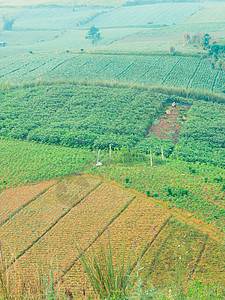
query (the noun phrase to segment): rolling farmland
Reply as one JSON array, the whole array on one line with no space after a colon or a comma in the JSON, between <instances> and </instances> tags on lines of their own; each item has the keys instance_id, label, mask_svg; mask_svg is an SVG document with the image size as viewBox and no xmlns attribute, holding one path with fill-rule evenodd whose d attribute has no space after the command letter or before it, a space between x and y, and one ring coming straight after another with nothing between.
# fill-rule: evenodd
<instances>
[{"instance_id":1,"label":"rolling farmland","mask_svg":"<svg viewBox=\"0 0 225 300\"><path fill-rule=\"evenodd\" d=\"M167 0L21 0L0 0L0 118L0 299L98 299L225 299L225 259L224 244L225 222L225 54L225 5L221 2L206 2ZM102 281L104 271L108 281L112 279L112 267L107 267L111 255L113 264L120 273L132 254L131 271L125 271L123 281L130 280L128 288L111 286L103 295L94 290L82 260L85 255L92 267L97 266L93 253L103 265L98 270Z\"/></svg>"},{"instance_id":2,"label":"rolling farmland","mask_svg":"<svg viewBox=\"0 0 225 300\"><path fill-rule=\"evenodd\" d=\"M55 272L63 285L80 295L85 287L86 293L90 293L90 286L79 257L77 246L85 251L87 256L91 254L91 245L97 250L100 244L105 244L109 231L114 251L122 248L123 240L126 236L127 251L136 245L137 249L135 259L143 254L143 263L147 266L143 274L145 279L155 283L155 287L166 279L164 267L160 263L161 256L169 260L171 277L175 271L175 262L182 254L182 262L185 266L185 271L190 277L204 273L205 267L205 256L202 256L202 246L207 250L211 243L215 245L213 257L223 263L223 254L218 243L219 235L214 239L209 228L202 232L198 229L198 224L191 220L194 227L185 225L184 220L190 223L186 217L179 221L179 216L173 211L169 211L165 205L144 196L138 196L122 188L88 176L78 176L63 180L35 199L23 208L0 228L2 238L2 251L8 259L8 274L11 278L11 282L15 282L15 272L25 279L28 268L30 282L34 282L37 269L36 262L37 256L43 263L43 268L47 271L50 256L55 260L53 264ZM14 251L14 257L18 258L16 264L8 258L10 251ZM153 279L152 268L159 274L157 284ZM221 271L216 269L208 262L214 275ZM23 223L23 227L18 232L19 223ZM171 240L169 248L165 245ZM218 274L220 281L225 280Z\"/></svg>"},{"instance_id":3,"label":"rolling farmland","mask_svg":"<svg viewBox=\"0 0 225 300\"><path fill-rule=\"evenodd\" d=\"M158 55L151 56L123 55L83 54L57 53L59 54L53 54L24 55L13 58L1 58L0 77L1 81L27 82L31 80L36 80L41 78L46 79L72 78L94 80L118 80L124 82L135 82L149 86L154 85L162 85L189 88L203 89L221 93L224 85L224 72L213 68L210 63L197 57L162 56Z\"/></svg>"}]
</instances>

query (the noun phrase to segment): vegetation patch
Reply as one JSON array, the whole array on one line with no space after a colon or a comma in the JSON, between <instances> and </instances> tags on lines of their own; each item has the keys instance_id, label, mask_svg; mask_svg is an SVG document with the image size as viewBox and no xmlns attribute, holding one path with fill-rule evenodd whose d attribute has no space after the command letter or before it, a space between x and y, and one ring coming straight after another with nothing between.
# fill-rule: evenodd
<instances>
[{"instance_id":1,"label":"vegetation patch","mask_svg":"<svg viewBox=\"0 0 225 300\"><path fill-rule=\"evenodd\" d=\"M0 136L58 145L70 147L82 147L88 149L100 149L107 148L111 144L112 148L131 147L146 135L147 130L160 111L161 111L168 98L166 95L133 89L112 89L96 86L86 86L88 87L69 85L51 86L45 86L16 89L2 91L1 95L0 132Z\"/></svg>"}]
</instances>

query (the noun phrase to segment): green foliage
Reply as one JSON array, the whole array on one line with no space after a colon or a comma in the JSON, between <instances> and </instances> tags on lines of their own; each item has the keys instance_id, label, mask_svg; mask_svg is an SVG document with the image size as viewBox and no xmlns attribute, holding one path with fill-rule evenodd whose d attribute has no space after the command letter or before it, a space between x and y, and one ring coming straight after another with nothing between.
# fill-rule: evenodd
<instances>
[{"instance_id":1,"label":"green foliage","mask_svg":"<svg viewBox=\"0 0 225 300\"><path fill-rule=\"evenodd\" d=\"M95 45L99 42L98 41L102 40L101 33L100 35L99 29L94 26L92 26L88 32L86 38L86 39L90 39L92 40L92 44Z\"/></svg>"},{"instance_id":2,"label":"green foliage","mask_svg":"<svg viewBox=\"0 0 225 300\"><path fill-rule=\"evenodd\" d=\"M172 152L175 146L174 142L170 140L164 140L154 136L149 136L151 137L147 137L142 140L135 146L135 150L138 151L146 153L149 153L151 149L153 154L154 153L156 155L161 155L162 151L161 148L163 148L163 152L165 157L169 157L169 156Z\"/></svg>"},{"instance_id":3,"label":"green foliage","mask_svg":"<svg viewBox=\"0 0 225 300\"><path fill-rule=\"evenodd\" d=\"M225 211L223 203L224 195L223 187L224 183L220 181L215 182L214 178L225 177L225 169L207 164L194 163L177 160L166 159L163 164L158 163L158 159L153 157L153 163L155 167L150 166L149 154L141 162L137 161L130 165L126 163L122 163L118 164L117 159L118 152L113 152L110 164L104 165L98 169L95 168L88 170L88 173L96 173L103 176L117 181L122 184L125 184L125 179L129 177L129 181L125 187L135 189L149 196L155 197L159 200L169 202L179 208L190 212L196 217L203 220L208 223L212 224L220 230L223 230L225 221ZM196 170L196 174L189 171L191 170ZM217 201L211 201L217 196Z\"/></svg>"},{"instance_id":4,"label":"green foliage","mask_svg":"<svg viewBox=\"0 0 225 300\"><path fill-rule=\"evenodd\" d=\"M179 187L175 188L168 187L167 189L168 193L168 196L177 197L181 197L185 195L188 195L189 193L188 189L184 189L183 187Z\"/></svg>"},{"instance_id":5,"label":"green foliage","mask_svg":"<svg viewBox=\"0 0 225 300\"><path fill-rule=\"evenodd\" d=\"M179 140L174 152L173 157L181 158L185 160L194 162L196 161L218 165L225 166L225 121L224 117L225 113L225 104L207 103L203 101L199 101L198 103L194 103L188 113L188 120L183 127L181 131Z\"/></svg>"},{"instance_id":6,"label":"green foliage","mask_svg":"<svg viewBox=\"0 0 225 300\"><path fill-rule=\"evenodd\" d=\"M186 299L194 300L199 299L207 299L211 300L218 299L224 299L225 295L225 292L224 287L219 286L217 283L207 284L209 285L205 284L204 283L202 280L192 280L189 284L186 291L185 296Z\"/></svg>"},{"instance_id":7,"label":"green foliage","mask_svg":"<svg viewBox=\"0 0 225 300\"><path fill-rule=\"evenodd\" d=\"M110 239L109 237L106 245L100 245L97 253L92 249L92 257L88 257L79 250L81 254L81 259L87 273L92 286L95 292L99 295L100 299L123 299L127 292L129 281L130 281L128 276L132 270L133 254L132 250L127 253L126 248L124 243L123 245L123 249L119 249L117 253L113 253Z\"/></svg>"},{"instance_id":8,"label":"green foliage","mask_svg":"<svg viewBox=\"0 0 225 300\"><path fill-rule=\"evenodd\" d=\"M76 86L68 84L68 85L39 86L8 90L4 90L0 95L0 136L11 137L17 139L25 139L32 141L65 146L70 147L81 147L91 149L101 149L108 148L110 143L113 148L132 147L145 136L147 130L162 108L168 97L159 93L150 93L144 90L126 88L122 89L101 87L97 86Z\"/></svg>"},{"instance_id":9,"label":"green foliage","mask_svg":"<svg viewBox=\"0 0 225 300\"><path fill-rule=\"evenodd\" d=\"M82 149L74 149L49 145L10 140L0 139L0 150L1 154L0 159L1 172L0 177L0 189L26 184L30 182L41 181L63 176L82 171L86 167L96 159L97 153L92 152Z\"/></svg>"},{"instance_id":10,"label":"green foliage","mask_svg":"<svg viewBox=\"0 0 225 300\"><path fill-rule=\"evenodd\" d=\"M176 89L173 87L178 87L177 96L183 96L188 98L209 99L216 102L219 96L215 96L213 92L222 93L224 82L224 72L213 69L210 62L203 60L199 57L171 55L167 54L134 52L134 51L126 53L122 52L108 52L103 55L101 51L93 53L88 52L80 53L70 51L70 53L66 52L47 54L36 53L35 57L32 55L26 55L26 64L24 64L24 57L16 55L13 57L1 57L0 60L1 65L0 74L1 79L6 87L8 80L19 83L31 84L30 80L36 80L41 84L49 84L49 80L57 80L59 84L63 79L65 83L69 80L88 80L99 81L102 85L108 79L108 86L118 86L127 83L138 84L142 87L157 86L158 91L168 92L170 86L173 94Z\"/></svg>"}]
</instances>

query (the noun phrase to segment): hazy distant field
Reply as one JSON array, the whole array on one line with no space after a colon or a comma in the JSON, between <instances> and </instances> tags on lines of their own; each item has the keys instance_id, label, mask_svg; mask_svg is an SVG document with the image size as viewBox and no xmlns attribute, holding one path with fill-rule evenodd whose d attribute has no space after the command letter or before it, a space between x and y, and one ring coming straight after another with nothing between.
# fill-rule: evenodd
<instances>
[{"instance_id":1,"label":"hazy distant field","mask_svg":"<svg viewBox=\"0 0 225 300\"><path fill-rule=\"evenodd\" d=\"M187 22L190 23L206 23L221 22L225 22L225 3L219 2L215 4L209 3L205 8L205 9L195 13Z\"/></svg>"},{"instance_id":2,"label":"hazy distant field","mask_svg":"<svg viewBox=\"0 0 225 300\"><path fill-rule=\"evenodd\" d=\"M53 4L62 5L69 5L67 6L76 5L87 5L91 6L93 5L112 6L119 6L127 2L127 0L2 0L1 2L0 0L0 5L8 5L12 6L15 5L20 6L27 5L29 6L42 4L55 5Z\"/></svg>"},{"instance_id":3,"label":"hazy distant field","mask_svg":"<svg viewBox=\"0 0 225 300\"><path fill-rule=\"evenodd\" d=\"M12 32L4 31L0 31L0 41L6 41L8 45L6 49L0 48L0 55L12 55L22 53L28 53L29 51L40 52L59 50L79 50L82 48L88 50L94 50L99 49L103 50L124 51L151 51L168 52L171 46L175 46L176 50L182 52L190 52L195 53L201 51L196 47L183 45L183 33L187 32L191 34L207 32L219 39L225 38L225 5L220 2L219 4L173 3L113 8L103 7L75 7L69 1L60 3L68 6L53 7L13 8L1 8L2 14L12 16L16 18ZM93 25L99 27L103 39L94 47L90 41L85 39L88 29ZM0 17L0 28L4 27Z\"/></svg>"},{"instance_id":4,"label":"hazy distant field","mask_svg":"<svg viewBox=\"0 0 225 300\"><path fill-rule=\"evenodd\" d=\"M196 4L185 3L173 4L175 3L169 4L160 4L144 5L118 8L101 15L97 17L90 23L94 23L97 27L123 27L130 26L153 25L172 25L179 24L185 21L193 14L199 10L200 5Z\"/></svg>"}]
</instances>

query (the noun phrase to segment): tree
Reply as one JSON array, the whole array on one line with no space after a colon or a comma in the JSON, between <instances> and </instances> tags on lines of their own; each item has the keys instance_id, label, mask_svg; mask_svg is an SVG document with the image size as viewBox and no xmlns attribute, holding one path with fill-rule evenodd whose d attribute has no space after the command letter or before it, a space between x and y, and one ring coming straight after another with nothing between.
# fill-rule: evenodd
<instances>
[{"instance_id":1,"label":"tree","mask_svg":"<svg viewBox=\"0 0 225 300\"><path fill-rule=\"evenodd\" d=\"M175 53L176 51L174 46L171 46L169 50L169 54L171 55L175 55Z\"/></svg>"},{"instance_id":2,"label":"tree","mask_svg":"<svg viewBox=\"0 0 225 300\"><path fill-rule=\"evenodd\" d=\"M7 31L11 31L14 23L15 22L15 18L4 15L2 17L4 25L3 28L3 30Z\"/></svg>"},{"instance_id":3,"label":"tree","mask_svg":"<svg viewBox=\"0 0 225 300\"><path fill-rule=\"evenodd\" d=\"M209 47L210 40L213 38L208 34L204 34L201 40L201 44L203 47L203 49L207 49L208 45Z\"/></svg>"},{"instance_id":4,"label":"tree","mask_svg":"<svg viewBox=\"0 0 225 300\"><path fill-rule=\"evenodd\" d=\"M185 32L183 36L184 38L184 45L190 44L189 43L191 39L191 38L190 34L186 33Z\"/></svg>"},{"instance_id":5,"label":"tree","mask_svg":"<svg viewBox=\"0 0 225 300\"><path fill-rule=\"evenodd\" d=\"M88 32L86 37L84 38L89 39L90 39L92 40L92 44L95 45L96 45L98 41L102 40L101 33L100 35L99 29L94 26L92 26Z\"/></svg>"}]
</instances>

